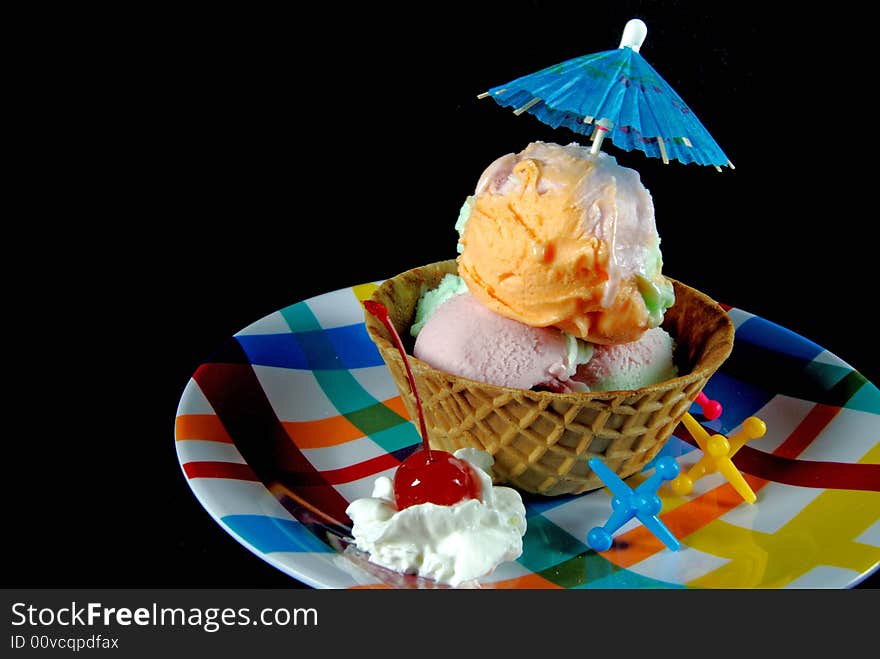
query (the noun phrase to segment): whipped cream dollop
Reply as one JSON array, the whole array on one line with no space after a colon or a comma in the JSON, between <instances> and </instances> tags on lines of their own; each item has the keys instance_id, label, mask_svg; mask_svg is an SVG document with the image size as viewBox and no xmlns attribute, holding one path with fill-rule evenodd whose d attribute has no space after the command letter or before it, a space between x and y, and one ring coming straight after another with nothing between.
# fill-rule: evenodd
<instances>
[{"instance_id":1,"label":"whipped cream dollop","mask_svg":"<svg viewBox=\"0 0 880 659\"><path fill-rule=\"evenodd\" d=\"M490 574L502 562L514 560L521 555L523 549L522 538L526 530L525 508L519 493L510 487L493 486L489 473L494 459L486 452L470 448L457 450L453 455L469 463L482 484L482 500L467 499L450 506L424 503L397 510L394 500L392 480L384 475L376 479L371 497L358 499L351 503L346 511L353 524L352 531L357 549L368 553L371 562L401 573L413 574L452 586L458 586Z\"/></svg>"}]
</instances>

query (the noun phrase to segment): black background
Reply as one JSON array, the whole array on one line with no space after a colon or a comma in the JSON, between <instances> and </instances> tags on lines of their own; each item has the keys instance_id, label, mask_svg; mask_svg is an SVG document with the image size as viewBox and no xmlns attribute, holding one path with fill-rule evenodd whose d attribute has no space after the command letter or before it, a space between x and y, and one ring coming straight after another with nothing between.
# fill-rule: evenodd
<instances>
[{"instance_id":1,"label":"black background","mask_svg":"<svg viewBox=\"0 0 880 659\"><path fill-rule=\"evenodd\" d=\"M190 374L225 339L255 320L296 301L454 256L457 211L487 163L534 140L569 142L575 137L475 97L489 87L578 55L616 47L626 19L641 17L650 31L641 52L688 103L737 167L734 171L662 163L608 146L621 164L638 169L654 199L667 274L809 337L880 383L880 367L874 345L876 184L871 173L874 78L855 3L838 3L819 14L797 4L775 14L762 3L551 2L325 7L281 14L234 10L54 14L23 18L16 25L25 44L12 59L14 136L22 145L9 180L15 200L7 249L7 352L18 369L6 409L11 424L4 457L5 525L3 584L18 587L292 587L297 583L251 554L219 528L191 495L176 459L172 430L177 402Z\"/></svg>"}]
</instances>

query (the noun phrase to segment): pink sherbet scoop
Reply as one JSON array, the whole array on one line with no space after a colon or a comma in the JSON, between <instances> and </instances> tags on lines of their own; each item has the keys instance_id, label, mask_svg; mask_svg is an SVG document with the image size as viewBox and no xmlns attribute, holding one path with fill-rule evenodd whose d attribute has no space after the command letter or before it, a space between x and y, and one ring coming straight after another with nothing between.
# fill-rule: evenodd
<instances>
[{"instance_id":1,"label":"pink sherbet scoop","mask_svg":"<svg viewBox=\"0 0 880 659\"><path fill-rule=\"evenodd\" d=\"M613 345L595 345L592 358L589 362L578 367L574 380L584 384L592 391L632 390L678 376L673 360L674 342L670 335L660 326L646 331L639 340L629 343Z\"/></svg>"},{"instance_id":2,"label":"pink sherbet scoop","mask_svg":"<svg viewBox=\"0 0 880 659\"><path fill-rule=\"evenodd\" d=\"M526 389L541 386L556 391L569 391L568 381L578 366L570 363L568 344L562 333L558 329L531 327L499 315L483 306L467 292L451 298L438 307L418 335L415 343L414 356L435 368L460 376L491 384Z\"/></svg>"}]
</instances>

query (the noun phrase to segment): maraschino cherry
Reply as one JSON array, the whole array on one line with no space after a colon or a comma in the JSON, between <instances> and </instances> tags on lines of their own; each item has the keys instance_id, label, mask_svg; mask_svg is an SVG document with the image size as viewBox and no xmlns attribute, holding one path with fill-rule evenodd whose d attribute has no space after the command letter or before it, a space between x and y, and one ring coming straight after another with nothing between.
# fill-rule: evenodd
<instances>
[{"instance_id":1,"label":"maraschino cherry","mask_svg":"<svg viewBox=\"0 0 880 659\"><path fill-rule=\"evenodd\" d=\"M432 503L440 505L451 505L467 499L479 499L481 494L481 484L468 463L447 452L430 448L421 401L407 355L399 335L391 322L385 306L371 299L363 303L367 311L381 321L388 330L397 349L402 357L407 376L415 399L423 445L423 449L412 454L400 464L395 474L393 484L396 503L398 510L422 503Z\"/></svg>"}]
</instances>

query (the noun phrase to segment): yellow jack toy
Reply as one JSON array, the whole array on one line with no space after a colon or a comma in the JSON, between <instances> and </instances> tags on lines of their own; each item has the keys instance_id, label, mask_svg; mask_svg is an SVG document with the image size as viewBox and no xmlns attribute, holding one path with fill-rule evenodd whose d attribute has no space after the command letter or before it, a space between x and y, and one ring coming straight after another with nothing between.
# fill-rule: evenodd
<instances>
[{"instance_id":1,"label":"yellow jack toy","mask_svg":"<svg viewBox=\"0 0 880 659\"><path fill-rule=\"evenodd\" d=\"M682 421L705 455L685 474L681 474L670 482L670 487L676 494L683 496L691 492L694 482L706 475L717 471L721 473L740 496L751 505L756 501L756 495L732 461L732 457L747 441L762 437L766 432L766 424L758 417L748 417L744 422L741 430L729 439L719 434L711 435L687 412Z\"/></svg>"}]
</instances>

